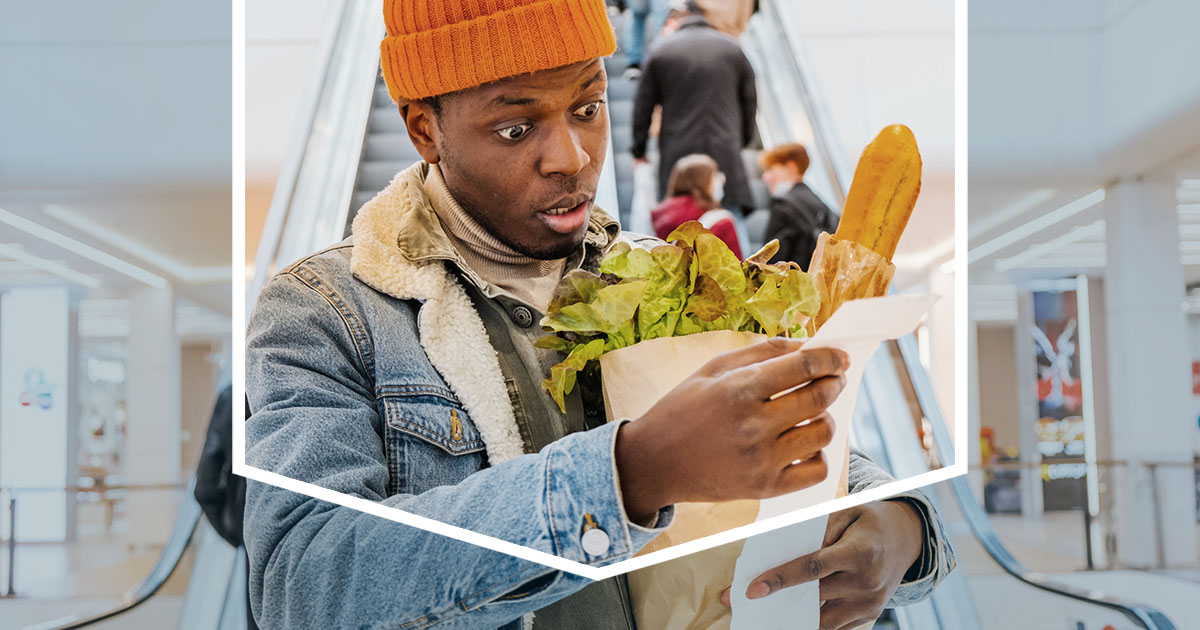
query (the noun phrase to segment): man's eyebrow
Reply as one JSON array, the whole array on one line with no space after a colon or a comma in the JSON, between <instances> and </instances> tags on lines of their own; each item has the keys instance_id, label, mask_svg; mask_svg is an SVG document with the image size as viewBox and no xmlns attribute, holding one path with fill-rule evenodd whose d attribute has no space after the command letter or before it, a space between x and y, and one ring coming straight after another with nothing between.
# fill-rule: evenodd
<instances>
[{"instance_id":1,"label":"man's eyebrow","mask_svg":"<svg viewBox=\"0 0 1200 630\"><path fill-rule=\"evenodd\" d=\"M489 102L494 106L535 106L540 103L539 99L526 97L517 97L500 94ZM596 72L593 76L580 85L577 92L582 92L586 90L600 79L604 71L602 70Z\"/></svg>"},{"instance_id":2,"label":"man's eyebrow","mask_svg":"<svg viewBox=\"0 0 1200 630\"><path fill-rule=\"evenodd\" d=\"M602 70L596 73L579 87L578 92L583 92L600 79L603 72Z\"/></svg>"},{"instance_id":3,"label":"man's eyebrow","mask_svg":"<svg viewBox=\"0 0 1200 630\"><path fill-rule=\"evenodd\" d=\"M521 98L504 95L503 94L498 96L491 101L491 104L497 106L530 106L538 104L539 100L532 98Z\"/></svg>"}]
</instances>

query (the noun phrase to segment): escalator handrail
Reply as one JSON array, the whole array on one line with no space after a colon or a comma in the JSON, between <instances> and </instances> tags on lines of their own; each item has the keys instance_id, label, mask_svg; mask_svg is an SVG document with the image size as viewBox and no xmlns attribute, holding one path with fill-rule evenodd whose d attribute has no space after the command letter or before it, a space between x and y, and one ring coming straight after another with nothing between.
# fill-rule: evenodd
<instances>
[{"instance_id":1,"label":"escalator handrail","mask_svg":"<svg viewBox=\"0 0 1200 630\"><path fill-rule=\"evenodd\" d=\"M1026 584L1045 591L1116 611L1146 630L1174 630L1174 626L1161 612L1146 606L1124 601L1111 596L1057 582L1040 573L1030 571L1008 551L995 532L963 475L950 479L954 496L974 535L989 555L1006 572ZM799 51L789 32L774 0L767 0L761 3L769 23L777 27L784 50L781 54L790 60L802 93L800 97L813 129L813 138L825 160L836 194L840 196L839 205L843 205L849 182L844 182L833 162L828 121L820 115L797 55ZM943 466L953 462L954 447L927 374L919 359L919 354L913 334L895 341L922 413L932 429L935 452Z\"/></svg>"},{"instance_id":2,"label":"escalator handrail","mask_svg":"<svg viewBox=\"0 0 1200 630\"><path fill-rule=\"evenodd\" d=\"M84 627L128 612L156 594L178 567L202 516L202 511L194 496L195 482L194 476L187 487L185 496L168 539L153 568L141 583L128 591L110 608L96 612L69 616L26 627L24 630L66 630Z\"/></svg>"},{"instance_id":3,"label":"escalator handrail","mask_svg":"<svg viewBox=\"0 0 1200 630\"><path fill-rule=\"evenodd\" d=\"M783 17L774 0L768 0L760 4L760 9L769 23L776 25L784 50L783 57L787 59L792 68L799 92L798 97L811 125L814 143L819 147L819 154L831 181L831 187L835 205L840 215L840 210L845 204L845 199L849 186L835 162L833 151L832 127L826 117L824 108L820 106L799 60L800 47L792 39L792 35L784 25Z\"/></svg>"}]
</instances>

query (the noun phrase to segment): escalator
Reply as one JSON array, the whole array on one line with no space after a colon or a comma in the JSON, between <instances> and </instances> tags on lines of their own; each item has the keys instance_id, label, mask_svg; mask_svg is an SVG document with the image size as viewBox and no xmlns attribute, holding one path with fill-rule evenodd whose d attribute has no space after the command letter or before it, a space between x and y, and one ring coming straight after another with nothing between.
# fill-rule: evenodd
<instances>
[{"instance_id":1,"label":"escalator","mask_svg":"<svg viewBox=\"0 0 1200 630\"><path fill-rule=\"evenodd\" d=\"M331 24L323 68L279 179L257 254L254 278L247 288L247 310L265 281L285 264L346 237L356 210L402 169L419 160L378 74L378 42L382 36L382 0L345 0L339 20ZM886 345L869 364L854 417L854 441L882 466L901 478L953 463L954 448L927 375L918 358L915 339L911 336ZM780 15L775 1L762 0L762 14L754 19L742 43L759 76L759 133L767 146L810 136L800 128L812 129L811 164L805 180L819 195L841 208L849 179L838 155L832 154L828 119L807 81L806 63ZM200 555L211 561L198 563L190 581L185 611L210 610L205 618L184 614L181 628L242 628L238 614L244 614L244 559L214 536L196 535L205 526L190 491L160 560L146 580L109 611L40 624L36 630L79 628L124 615L157 592L188 549L207 544ZM957 514L989 556L1011 578L1062 601L1105 613L1135 629L1174 630L1172 623L1154 609L1055 582L1026 569L1003 547L963 476L949 481L949 497L929 492L945 518ZM632 204L631 118L634 83L620 77L623 62L618 56L605 62L610 76L609 107L613 132L596 205L615 211L628 225ZM911 630L983 628L964 570L954 571L927 602L890 612L875 627ZM925 451L911 428L920 419L928 423L933 436L933 451ZM763 216L746 221L752 229L761 230ZM765 207L765 193L759 187L755 194Z\"/></svg>"}]
</instances>

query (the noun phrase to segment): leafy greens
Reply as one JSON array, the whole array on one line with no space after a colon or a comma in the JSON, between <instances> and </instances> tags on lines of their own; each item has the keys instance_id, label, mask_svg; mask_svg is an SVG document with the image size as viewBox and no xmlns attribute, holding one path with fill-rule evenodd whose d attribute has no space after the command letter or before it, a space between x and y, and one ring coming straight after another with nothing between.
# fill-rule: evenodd
<instances>
[{"instance_id":1,"label":"leafy greens","mask_svg":"<svg viewBox=\"0 0 1200 630\"><path fill-rule=\"evenodd\" d=\"M743 262L719 239L695 220L675 228L665 244L647 250L619 241L601 261L599 275L583 270L570 271L558 284L541 325L548 334L537 341L536 346L566 353L566 359L554 366L542 385L565 413L565 397L572 392L578 373L606 352L626 347L644 340L718 330L746 331L774 336L805 336L804 322L818 311L819 295L812 279L793 262L768 263L780 246L775 240Z\"/></svg>"}]
</instances>

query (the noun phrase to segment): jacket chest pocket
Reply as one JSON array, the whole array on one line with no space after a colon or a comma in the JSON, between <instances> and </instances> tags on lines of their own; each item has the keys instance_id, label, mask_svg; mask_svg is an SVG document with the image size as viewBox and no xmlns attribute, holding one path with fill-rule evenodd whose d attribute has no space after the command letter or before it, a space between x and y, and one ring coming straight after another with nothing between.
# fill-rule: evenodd
<instances>
[{"instance_id":1,"label":"jacket chest pocket","mask_svg":"<svg viewBox=\"0 0 1200 630\"><path fill-rule=\"evenodd\" d=\"M438 486L456 484L484 466L485 445L476 427L460 404L451 398L449 392L428 390L385 393L379 398L385 425L384 443L389 471L388 494L419 494Z\"/></svg>"}]
</instances>

